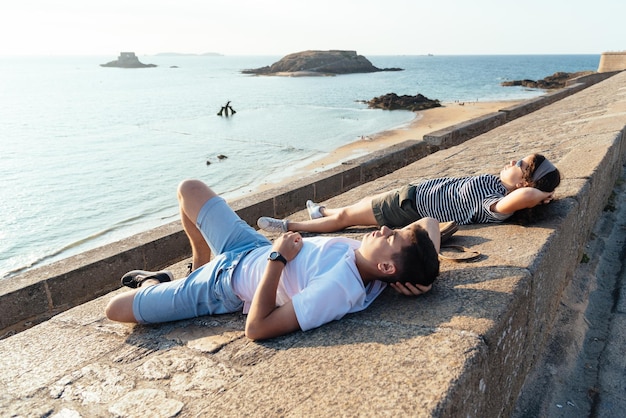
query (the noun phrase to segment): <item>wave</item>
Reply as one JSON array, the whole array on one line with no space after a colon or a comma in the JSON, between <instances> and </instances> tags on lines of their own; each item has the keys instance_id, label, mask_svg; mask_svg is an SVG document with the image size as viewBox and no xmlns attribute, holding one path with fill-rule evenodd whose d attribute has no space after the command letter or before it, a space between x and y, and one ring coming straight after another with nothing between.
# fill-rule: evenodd
<instances>
[{"instance_id":1,"label":"wave","mask_svg":"<svg viewBox=\"0 0 626 418\"><path fill-rule=\"evenodd\" d=\"M130 227L145 223L146 219L155 218L153 217L164 210L160 208L159 209L147 210L135 216L130 217L115 223L104 229L100 230L45 254L19 267L14 268L4 272L0 279L8 278L45 264L65 258L96 247L93 243L98 243L99 239L118 232L124 231L128 231ZM157 217L159 224L163 224L178 218L178 211L174 214ZM98 244L110 243L115 241L103 240ZM144 231L150 228L141 227L137 232ZM159 226L155 224L150 227Z\"/></svg>"}]
</instances>

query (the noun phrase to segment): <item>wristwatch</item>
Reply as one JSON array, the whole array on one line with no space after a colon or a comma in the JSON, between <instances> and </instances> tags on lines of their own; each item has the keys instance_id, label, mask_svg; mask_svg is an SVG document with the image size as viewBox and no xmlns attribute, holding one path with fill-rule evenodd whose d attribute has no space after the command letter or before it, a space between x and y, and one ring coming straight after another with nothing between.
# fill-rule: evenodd
<instances>
[{"instance_id":1,"label":"wristwatch","mask_svg":"<svg viewBox=\"0 0 626 418\"><path fill-rule=\"evenodd\" d=\"M269 256L268 259L270 261L279 261L283 263L285 266L287 263L287 262L286 258L276 251L272 251Z\"/></svg>"}]
</instances>

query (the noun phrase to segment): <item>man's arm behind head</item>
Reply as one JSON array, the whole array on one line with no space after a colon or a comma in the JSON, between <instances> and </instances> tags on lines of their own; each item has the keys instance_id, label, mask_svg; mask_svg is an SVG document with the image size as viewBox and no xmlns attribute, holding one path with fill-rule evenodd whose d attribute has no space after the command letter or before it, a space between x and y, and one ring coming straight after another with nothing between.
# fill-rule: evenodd
<instances>
[{"instance_id":1,"label":"man's arm behind head","mask_svg":"<svg viewBox=\"0 0 626 418\"><path fill-rule=\"evenodd\" d=\"M414 240L410 245L403 247L401 251L394 256L394 261L396 262L397 270L395 277L391 282L418 284L423 286L427 286L431 285L439 274L439 262L438 251L440 244L440 237L439 224L437 220L433 218L423 218L410 226L414 234Z\"/></svg>"}]
</instances>

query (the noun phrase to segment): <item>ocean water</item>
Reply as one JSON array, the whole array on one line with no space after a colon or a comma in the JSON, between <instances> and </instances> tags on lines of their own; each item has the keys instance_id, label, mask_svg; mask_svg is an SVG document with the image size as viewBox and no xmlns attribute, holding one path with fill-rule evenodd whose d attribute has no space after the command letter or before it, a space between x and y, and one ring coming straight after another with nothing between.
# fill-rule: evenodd
<instances>
[{"instance_id":1,"label":"ocean water","mask_svg":"<svg viewBox=\"0 0 626 418\"><path fill-rule=\"evenodd\" d=\"M270 65L282 57L262 56L139 56L141 62L157 64L157 68L135 69L102 68L98 65L116 57L0 57L0 279L100 246L178 219L175 189L184 178L199 178L227 197L244 196L266 180L276 181L334 149L368 135L408 124L415 116L412 112L371 110L361 102L390 92L413 95L418 93L443 102L509 100L537 97L544 91L500 86L501 80L539 79L558 71L596 71L600 55L474 56L376 56L368 57L377 68L400 67L405 71L323 77L258 77L240 74L240 70ZM228 100L237 113L230 117L220 117L216 114ZM220 153L228 158L219 160Z\"/></svg>"}]
</instances>

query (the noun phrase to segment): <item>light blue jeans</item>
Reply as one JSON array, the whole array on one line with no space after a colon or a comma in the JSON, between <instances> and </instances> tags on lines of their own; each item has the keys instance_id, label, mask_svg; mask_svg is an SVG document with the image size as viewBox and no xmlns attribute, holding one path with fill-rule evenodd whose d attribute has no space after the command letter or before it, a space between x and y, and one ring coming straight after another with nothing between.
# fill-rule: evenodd
<instances>
[{"instance_id":1,"label":"light blue jeans","mask_svg":"<svg viewBox=\"0 0 626 418\"><path fill-rule=\"evenodd\" d=\"M239 262L253 249L271 245L270 241L247 224L230 208L223 198L217 196L207 201L201 209L196 223L215 257L208 263L192 272L187 278L141 288L135 295L133 302L133 314L139 323L155 323L172 321L207 315L235 312L242 309L243 303L234 292L232 286L233 273Z\"/></svg>"}]
</instances>

